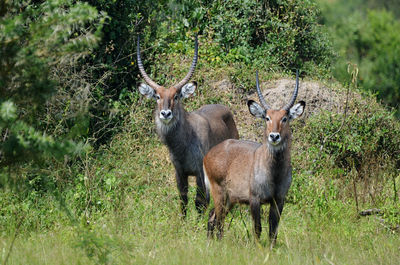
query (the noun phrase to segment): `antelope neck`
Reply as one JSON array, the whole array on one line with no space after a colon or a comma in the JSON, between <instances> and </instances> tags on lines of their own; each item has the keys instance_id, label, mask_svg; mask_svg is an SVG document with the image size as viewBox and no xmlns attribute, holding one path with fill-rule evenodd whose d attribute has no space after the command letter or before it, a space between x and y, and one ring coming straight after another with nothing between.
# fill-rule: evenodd
<instances>
[{"instance_id":1,"label":"antelope neck","mask_svg":"<svg viewBox=\"0 0 400 265\"><path fill-rule=\"evenodd\" d=\"M287 148L287 147L275 150L271 150L271 147L266 146L268 145L263 144L262 146L264 154L265 163L266 171L271 173L271 175L274 180L279 182L279 179L283 178L282 177L282 169L286 167L289 162L290 165L290 152Z\"/></svg>"},{"instance_id":2,"label":"antelope neck","mask_svg":"<svg viewBox=\"0 0 400 265\"><path fill-rule=\"evenodd\" d=\"M189 136L192 132L187 121L187 117L188 113L183 109L183 107L179 104L174 107L179 109L174 110L174 118L170 123L166 124L160 121L159 117L156 117L157 121L157 128L158 134L162 141L170 150L174 150L176 147L180 147L186 144L186 141L190 140Z\"/></svg>"}]
</instances>

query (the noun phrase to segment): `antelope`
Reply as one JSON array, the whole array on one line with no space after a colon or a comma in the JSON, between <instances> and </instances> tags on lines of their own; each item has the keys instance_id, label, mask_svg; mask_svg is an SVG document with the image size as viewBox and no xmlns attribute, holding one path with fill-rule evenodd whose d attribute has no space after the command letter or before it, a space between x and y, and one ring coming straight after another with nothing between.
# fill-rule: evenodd
<instances>
[{"instance_id":1,"label":"antelope","mask_svg":"<svg viewBox=\"0 0 400 265\"><path fill-rule=\"evenodd\" d=\"M279 110L271 109L260 92L258 74L257 70L256 75L256 84L257 92L261 105L252 100L247 102L250 113L255 117L264 119L266 123L264 134L263 144L250 141L229 139L213 147L204 158L203 166L205 174L206 187L211 190L215 208L210 211L208 223L208 237L212 238L215 225L218 229L217 236L219 240L222 236L225 216L235 204L249 204L252 218L254 223L254 231L257 239L260 238L262 228L261 223L260 208L262 204L270 203L269 220L269 236L272 247L275 243L277 238L277 229L287 193L292 181L292 172L290 151L291 147L291 134L290 121L302 115L306 104L303 100L294 105L298 93L299 81L298 70L296 74L296 83L294 91L289 103Z\"/></svg>"},{"instance_id":2,"label":"antelope","mask_svg":"<svg viewBox=\"0 0 400 265\"><path fill-rule=\"evenodd\" d=\"M238 139L238 132L231 112L228 107L216 104L203 106L197 110L190 112L186 112L180 100L190 97L194 92L197 87L197 82L192 82L188 83L194 73L198 57L198 41L196 36L195 40L194 55L190 69L188 73L183 80L168 89L159 85L150 78L145 72L140 55L140 41L138 36L137 45L137 60L139 69L142 76L146 83L140 84L139 89L140 93L157 101L157 106L154 113L155 117L156 130L159 137L169 150L170 158L174 166L177 186L181 202L181 209L183 217L186 217L188 199L187 195L188 191L188 176L196 176L196 193L195 206L199 213L203 212L206 208L209 202L209 193L206 194L203 167L203 158L210 148L223 141L231 138Z\"/></svg>"}]
</instances>

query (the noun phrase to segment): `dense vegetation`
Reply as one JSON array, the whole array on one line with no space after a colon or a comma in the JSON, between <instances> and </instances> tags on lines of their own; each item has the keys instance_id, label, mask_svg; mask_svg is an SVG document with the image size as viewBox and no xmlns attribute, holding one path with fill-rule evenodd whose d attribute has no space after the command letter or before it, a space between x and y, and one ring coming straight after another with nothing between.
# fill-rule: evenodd
<instances>
[{"instance_id":1,"label":"dense vegetation","mask_svg":"<svg viewBox=\"0 0 400 265\"><path fill-rule=\"evenodd\" d=\"M325 24L329 31L330 37L339 56L333 67L333 73L336 78L341 81L345 81L347 77L345 64L349 61L358 64L360 72L359 76L360 80L359 85L364 89L376 93L378 98L388 105L397 109L397 115L400 116L400 73L399 69L400 53L400 5L398 1L389 0L379 1L372 0L364 1L360 0L354 1L341 1L343 0L330 1L320 0L323 12L321 22Z\"/></svg>"},{"instance_id":2,"label":"dense vegetation","mask_svg":"<svg viewBox=\"0 0 400 265\"><path fill-rule=\"evenodd\" d=\"M377 103L373 94L361 90L373 91L388 104L396 107L399 100L399 14L384 10L374 11L375 1L369 1L367 7L372 9L348 14L356 5L342 1L322 2L322 15L315 1L285 0L256 1L251 0L211 1L177 0L143 1L131 0L91 0L79 2L70 0L45 1L1 1L0 6L0 236L1 260L10 264L107 263L190 263L297 263L394 264L400 257L398 251L399 240L400 124L394 113ZM293 149L294 179L283 218L277 248L268 251L265 233L259 246L252 241L250 218L246 207L236 209L223 242L206 242L205 217L199 219L191 203L188 220L179 218L179 201L167 150L156 137L152 117L153 102L140 97L136 86L141 80L137 69L135 48L138 33L141 37L142 55L147 72L160 84L170 85L185 75L193 53L193 36L199 34L200 58L195 77L200 86L195 96L185 102L186 109L192 110L204 104L221 103L230 106L237 117L240 136L259 129L260 123L249 121L244 101L254 90L254 71L258 69L263 80L291 77L295 68L300 68L304 79L317 80L326 84L342 99L338 110L316 112L306 119L294 123L294 145ZM379 215L360 219L358 213L366 208L379 208ZM335 22L330 8L339 7L343 19L350 19L352 24L339 19ZM229 89L218 89L216 84L224 80L229 83ZM347 59L358 65L348 71ZM331 72L341 83L332 81ZM390 7L397 2L383 1ZM261 142L261 133L255 136Z\"/></svg>"}]
</instances>

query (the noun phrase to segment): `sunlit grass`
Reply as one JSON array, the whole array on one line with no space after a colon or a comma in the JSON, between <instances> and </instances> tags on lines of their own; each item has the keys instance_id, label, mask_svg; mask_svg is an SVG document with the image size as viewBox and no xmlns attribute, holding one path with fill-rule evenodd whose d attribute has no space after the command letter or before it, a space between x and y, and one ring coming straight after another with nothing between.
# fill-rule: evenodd
<instances>
[{"instance_id":1,"label":"sunlit grass","mask_svg":"<svg viewBox=\"0 0 400 265\"><path fill-rule=\"evenodd\" d=\"M270 264L396 264L400 258L400 237L380 225L376 218L372 217L359 219L354 214L354 206L342 204L327 216L323 214L317 214L313 205L300 205L286 204L281 221L277 245L271 251L267 237L267 219L264 213L263 231L260 243L255 242L251 231L252 221L245 206L236 209L226 218L225 235L221 241L206 239L206 217L197 215L192 204L187 220L183 220L179 215L178 201L176 197L168 201L158 194L163 190L169 193L176 193L174 186L161 187L152 187L135 203L133 197L127 201L126 208L117 214L89 225L64 226L60 229L43 233L22 234L18 236L9 260L9 264L93 264L101 263L120 264ZM12 238L6 237L0 240L3 259ZM246 235L250 232L250 238Z\"/></svg>"}]
</instances>

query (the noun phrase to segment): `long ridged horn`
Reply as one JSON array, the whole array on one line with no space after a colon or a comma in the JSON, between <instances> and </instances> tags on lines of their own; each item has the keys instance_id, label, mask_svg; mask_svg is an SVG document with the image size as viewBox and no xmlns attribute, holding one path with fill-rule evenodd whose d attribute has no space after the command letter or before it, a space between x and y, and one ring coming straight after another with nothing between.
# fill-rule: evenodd
<instances>
[{"instance_id":1,"label":"long ridged horn","mask_svg":"<svg viewBox=\"0 0 400 265\"><path fill-rule=\"evenodd\" d=\"M297 68L296 73L296 83L294 91L291 99L289 103L284 107L283 108L284 110L289 111L289 110L294 104L298 94L299 82L299 71Z\"/></svg>"},{"instance_id":2,"label":"long ridged horn","mask_svg":"<svg viewBox=\"0 0 400 265\"><path fill-rule=\"evenodd\" d=\"M193 58L191 67L188 73L185 77L185 78L173 87L177 88L179 90L188 82L194 73L197 62L198 56L198 37L196 34L195 41L195 47L194 56Z\"/></svg>"},{"instance_id":3,"label":"long ridged horn","mask_svg":"<svg viewBox=\"0 0 400 265\"><path fill-rule=\"evenodd\" d=\"M160 88L161 86L159 85L150 78L145 71L143 66L140 54L140 37L138 34L137 41L137 61L140 72L143 78L147 84L151 87L156 90Z\"/></svg>"},{"instance_id":4,"label":"long ridged horn","mask_svg":"<svg viewBox=\"0 0 400 265\"><path fill-rule=\"evenodd\" d=\"M256 84L257 92L260 102L265 110L271 109L270 108L270 107L266 102L261 92L259 85L258 69L257 71L256 69Z\"/></svg>"}]
</instances>

